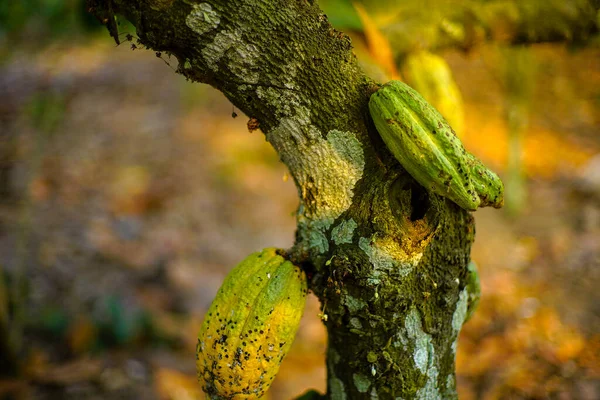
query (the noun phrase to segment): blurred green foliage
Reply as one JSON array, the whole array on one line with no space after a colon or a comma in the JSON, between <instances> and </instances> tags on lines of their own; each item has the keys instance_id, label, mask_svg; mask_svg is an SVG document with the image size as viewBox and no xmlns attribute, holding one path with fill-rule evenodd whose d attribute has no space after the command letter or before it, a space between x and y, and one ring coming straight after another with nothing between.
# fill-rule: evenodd
<instances>
[{"instance_id":1,"label":"blurred green foliage","mask_svg":"<svg viewBox=\"0 0 600 400\"><path fill-rule=\"evenodd\" d=\"M352 3L348 0L324 0L320 2L321 8L328 17L328 19L334 27L339 29L362 30L362 24L358 15Z\"/></svg>"},{"instance_id":2,"label":"blurred green foliage","mask_svg":"<svg viewBox=\"0 0 600 400\"><path fill-rule=\"evenodd\" d=\"M38 44L45 44L59 37L82 33L88 33L99 30L103 27L92 15L87 12L85 0L22 0L18 1L0 1L0 44L5 41L33 40Z\"/></svg>"}]
</instances>

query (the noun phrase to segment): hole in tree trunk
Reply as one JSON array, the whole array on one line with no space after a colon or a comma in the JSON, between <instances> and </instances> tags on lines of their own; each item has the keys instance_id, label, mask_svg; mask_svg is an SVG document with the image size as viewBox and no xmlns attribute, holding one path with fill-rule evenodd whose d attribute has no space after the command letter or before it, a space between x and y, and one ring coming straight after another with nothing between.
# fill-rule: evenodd
<instances>
[{"instance_id":1,"label":"hole in tree trunk","mask_svg":"<svg viewBox=\"0 0 600 400\"><path fill-rule=\"evenodd\" d=\"M395 180L389 188L388 197L391 211L402 229L408 232L408 236L416 242L425 238L435 231L439 221L438 202L435 196L430 196L426 189L420 185L410 176L404 175Z\"/></svg>"},{"instance_id":2,"label":"hole in tree trunk","mask_svg":"<svg viewBox=\"0 0 600 400\"><path fill-rule=\"evenodd\" d=\"M415 185L411 185L410 189L411 193L410 203L411 205L411 209L410 220L413 222L424 218L430 206L429 196L425 190L423 190Z\"/></svg>"}]
</instances>

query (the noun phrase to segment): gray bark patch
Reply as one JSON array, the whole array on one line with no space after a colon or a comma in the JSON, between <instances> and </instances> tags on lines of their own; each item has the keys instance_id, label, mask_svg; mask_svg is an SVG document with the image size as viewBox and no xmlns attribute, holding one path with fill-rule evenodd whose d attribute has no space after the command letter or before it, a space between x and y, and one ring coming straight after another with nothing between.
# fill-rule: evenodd
<instances>
[{"instance_id":1,"label":"gray bark patch","mask_svg":"<svg viewBox=\"0 0 600 400\"><path fill-rule=\"evenodd\" d=\"M357 223L351 218L351 219L343 221L340 224L333 228L331 236L336 245L347 243L352 243L353 235L354 231L357 227Z\"/></svg>"},{"instance_id":2,"label":"gray bark patch","mask_svg":"<svg viewBox=\"0 0 600 400\"><path fill-rule=\"evenodd\" d=\"M206 3L192 4L192 10L186 18L186 25L195 32L202 35L216 28L220 22L220 16L212 8L210 4Z\"/></svg>"},{"instance_id":3,"label":"gray bark patch","mask_svg":"<svg viewBox=\"0 0 600 400\"><path fill-rule=\"evenodd\" d=\"M356 388L360 393L366 393L371 385L371 383L369 379L363 375L361 374L355 374L357 373L353 374L353 381Z\"/></svg>"}]
</instances>

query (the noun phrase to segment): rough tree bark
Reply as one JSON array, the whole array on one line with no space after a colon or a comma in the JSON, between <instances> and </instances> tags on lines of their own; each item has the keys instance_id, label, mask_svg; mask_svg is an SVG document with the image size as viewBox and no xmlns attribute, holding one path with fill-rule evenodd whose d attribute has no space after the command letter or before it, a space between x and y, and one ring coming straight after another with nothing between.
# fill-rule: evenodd
<instances>
[{"instance_id":1,"label":"rough tree bark","mask_svg":"<svg viewBox=\"0 0 600 400\"><path fill-rule=\"evenodd\" d=\"M292 259L305 267L311 277L310 287L320 299L329 338L327 399L413 399L456 398L454 365L457 337L466 314L469 294L465 283L474 228L473 216L446 199L429 194L408 175L387 150L368 117L367 103L370 95L378 86L359 69L348 37L332 28L318 7L312 0L199 0L89 0L90 9L113 28L112 12L122 14L133 23L143 46L174 56L179 62L178 71L192 81L212 84L259 126L290 171L297 186L300 200L295 245L289 251Z\"/></svg>"}]
</instances>

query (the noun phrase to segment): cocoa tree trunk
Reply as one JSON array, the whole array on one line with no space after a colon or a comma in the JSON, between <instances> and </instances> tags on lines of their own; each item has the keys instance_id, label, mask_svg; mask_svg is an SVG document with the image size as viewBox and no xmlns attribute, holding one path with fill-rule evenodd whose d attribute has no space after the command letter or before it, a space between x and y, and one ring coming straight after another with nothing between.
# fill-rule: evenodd
<instances>
[{"instance_id":1,"label":"cocoa tree trunk","mask_svg":"<svg viewBox=\"0 0 600 400\"><path fill-rule=\"evenodd\" d=\"M454 364L457 338L467 310L466 280L470 249L474 236L473 217L450 201L428 193L407 174L386 149L368 116L367 101L378 86L359 69L349 37L333 29L317 5L311 0L212 0L208 1L170 0L89 0L90 9L115 32L113 13L123 14L135 27L142 45L178 58L178 72L195 82L208 83L223 92L232 103L258 124L291 173L299 192L296 243L289 251L291 258L309 272L311 288L321 300L323 317L330 338L327 357L329 399L428 399L456 397Z\"/></svg>"}]
</instances>

